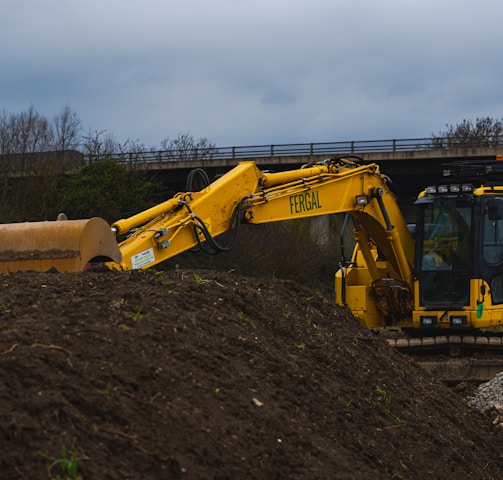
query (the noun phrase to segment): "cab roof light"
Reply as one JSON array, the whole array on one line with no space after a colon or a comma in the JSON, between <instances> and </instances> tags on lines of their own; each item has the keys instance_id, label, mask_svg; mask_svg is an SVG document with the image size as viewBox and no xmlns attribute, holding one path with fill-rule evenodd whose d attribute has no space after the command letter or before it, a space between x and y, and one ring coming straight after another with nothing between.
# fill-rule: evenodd
<instances>
[{"instance_id":1,"label":"cab roof light","mask_svg":"<svg viewBox=\"0 0 503 480\"><path fill-rule=\"evenodd\" d=\"M442 185L430 185L426 187L426 194L434 195L435 194L458 193L462 192L465 193L473 191L473 184L444 184Z\"/></svg>"}]
</instances>

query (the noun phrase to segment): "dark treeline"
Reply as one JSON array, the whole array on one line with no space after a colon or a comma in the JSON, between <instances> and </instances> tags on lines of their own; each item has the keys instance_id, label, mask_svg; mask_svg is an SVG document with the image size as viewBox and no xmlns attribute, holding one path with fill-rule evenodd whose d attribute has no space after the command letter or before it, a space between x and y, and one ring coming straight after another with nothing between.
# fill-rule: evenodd
<instances>
[{"instance_id":1,"label":"dark treeline","mask_svg":"<svg viewBox=\"0 0 503 480\"><path fill-rule=\"evenodd\" d=\"M196 139L187 133L179 134L174 138L165 137L157 147L148 147L136 140L127 140L123 143L116 141L113 133L105 131L95 131L83 134L82 123L77 113L66 106L51 120L41 114L32 106L19 113L8 113L4 110L0 115L0 222L4 223L55 219L59 212L64 211L69 218L81 218L89 216L101 216L110 221L131 215L152 205L158 198L159 186L154 176L143 169L141 152L160 150L170 150L174 161L189 159L192 151L212 153L215 147L207 138ZM95 162L94 158L107 159ZM121 158L121 162L116 162L115 158Z\"/></svg>"}]
</instances>

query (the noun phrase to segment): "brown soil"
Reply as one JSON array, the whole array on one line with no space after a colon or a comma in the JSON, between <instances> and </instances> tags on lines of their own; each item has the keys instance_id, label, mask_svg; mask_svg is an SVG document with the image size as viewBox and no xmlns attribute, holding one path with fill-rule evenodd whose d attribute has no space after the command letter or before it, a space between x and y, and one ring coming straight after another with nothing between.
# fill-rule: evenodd
<instances>
[{"instance_id":1,"label":"brown soil","mask_svg":"<svg viewBox=\"0 0 503 480\"><path fill-rule=\"evenodd\" d=\"M381 337L362 328L351 315L301 286L292 282L258 280L209 271L178 271L161 273L151 272L90 272L77 274L23 272L0 277L0 470L2 479L66 478L57 460L77 460L79 479L426 479L503 479L503 438L494 431L488 417L470 409L459 394L432 380L412 359L391 349ZM51 458L57 462L50 472Z\"/></svg>"}]
</instances>

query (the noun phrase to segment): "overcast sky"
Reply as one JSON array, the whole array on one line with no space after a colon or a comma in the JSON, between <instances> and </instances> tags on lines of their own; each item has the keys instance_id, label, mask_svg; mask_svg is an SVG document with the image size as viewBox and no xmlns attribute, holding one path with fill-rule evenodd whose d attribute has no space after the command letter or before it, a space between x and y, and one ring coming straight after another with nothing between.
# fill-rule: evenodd
<instances>
[{"instance_id":1,"label":"overcast sky","mask_svg":"<svg viewBox=\"0 0 503 480\"><path fill-rule=\"evenodd\" d=\"M120 143L133 139L149 147L182 133L205 138L220 146L340 141L427 137L444 130L446 125L485 116L503 119L503 4L502 0L231 0L0 0L0 110L17 114L32 106L50 120L67 105L80 116L85 133L106 130Z\"/></svg>"}]
</instances>

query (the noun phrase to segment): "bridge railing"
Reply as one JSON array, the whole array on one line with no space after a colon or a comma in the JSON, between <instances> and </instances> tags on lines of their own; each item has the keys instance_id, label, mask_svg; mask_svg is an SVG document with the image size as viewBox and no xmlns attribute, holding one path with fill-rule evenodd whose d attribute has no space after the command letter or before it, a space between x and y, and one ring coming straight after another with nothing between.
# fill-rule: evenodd
<instances>
[{"instance_id":1,"label":"bridge railing","mask_svg":"<svg viewBox=\"0 0 503 480\"><path fill-rule=\"evenodd\" d=\"M420 151L451 147L452 138L425 138L397 139L327 142L283 144L219 147L192 148L172 150L153 150L141 152L120 152L86 156L87 162L112 158L125 163L135 161L150 163L158 163L184 161L197 161L213 159L275 158L289 156L313 156L378 152ZM474 147L488 146L495 147L503 144L503 138L498 137L487 141L478 140ZM466 148L470 145L462 145Z\"/></svg>"},{"instance_id":2,"label":"bridge railing","mask_svg":"<svg viewBox=\"0 0 503 480\"><path fill-rule=\"evenodd\" d=\"M360 141L326 142L289 144L245 146L218 148L218 155L224 158L243 158L266 157L295 156L306 156L355 153L372 152L393 152L401 150L414 150L431 148L431 139L394 139L390 140L370 140Z\"/></svg>"}]
</instances>

